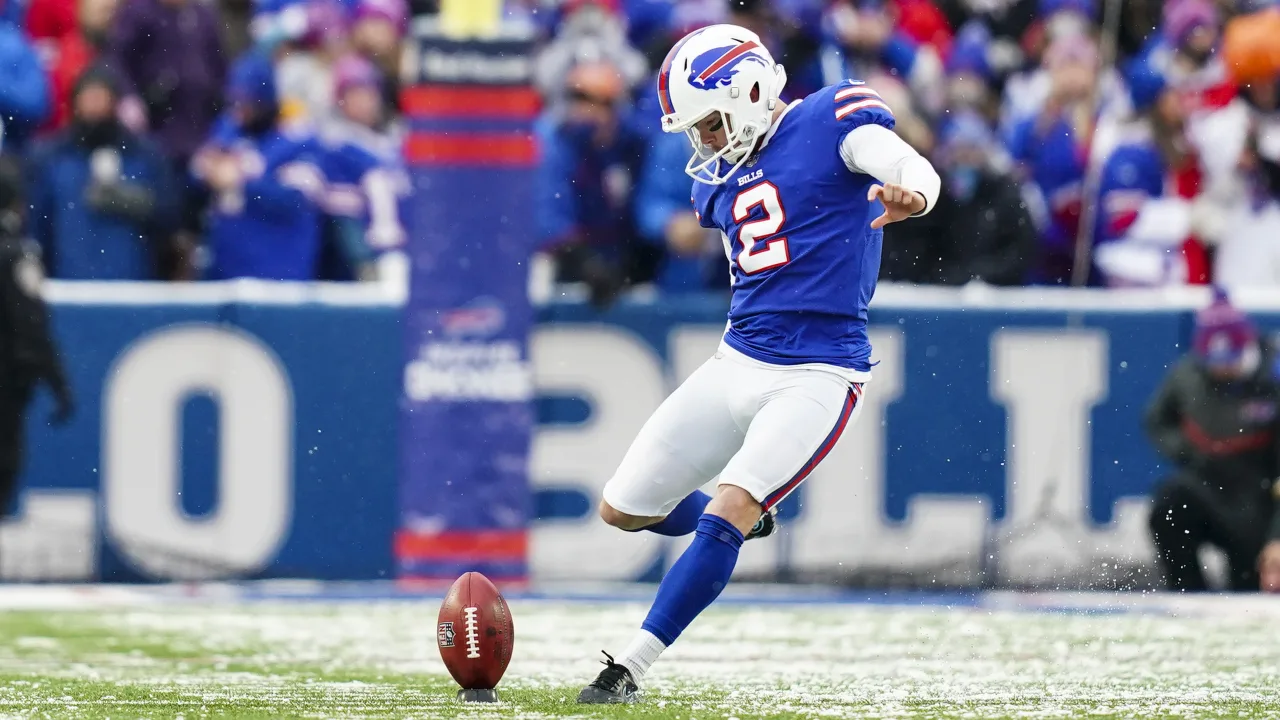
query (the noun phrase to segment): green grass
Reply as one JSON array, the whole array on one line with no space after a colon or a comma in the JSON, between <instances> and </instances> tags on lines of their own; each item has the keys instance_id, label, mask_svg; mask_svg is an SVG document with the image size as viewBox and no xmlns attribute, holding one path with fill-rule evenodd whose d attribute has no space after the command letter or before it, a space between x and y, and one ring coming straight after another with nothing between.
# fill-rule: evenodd
<instances>
[{"instance_id":1,"label":"green grass","mask_svg":"<svg viewBox=\"0 0 1280 720\"><path fill-rule=\"evenodd\" d=\"M594 605L542 602L514 603L516 655L501 688L502 704L460 705L434 645L435 602L404 603L151 605L88 611L0 611L0 716L28 718L378 717L655 718L687 720L719 718L1118 718L1149 717L1256 718L1280 716L1280 634L1272 617L1230 610L1182 619L1150 615L1066 615L854 606L727 607L709 613L660 661L646 685L646 702L628 707L582 707L573 702L578 690L596 673L599 649L619 650L644 613L640 605Z\"/></svg>"}]
</instances>

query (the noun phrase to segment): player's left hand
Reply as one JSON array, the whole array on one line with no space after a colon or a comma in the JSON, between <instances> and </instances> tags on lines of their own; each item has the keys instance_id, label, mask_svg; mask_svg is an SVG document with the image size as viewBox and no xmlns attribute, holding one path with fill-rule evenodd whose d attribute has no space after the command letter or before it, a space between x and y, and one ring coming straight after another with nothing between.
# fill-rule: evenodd
<instances>
[{"instance_id":1,"label":"player's left hand","mask_svg":"<svg viewBox=\"0 0 1280 720\"><path fill-rule=\"evenodd\" d=\"M870 227L874 229L882 228L888 224L906 219L926 209L926 201L920 193L912 191L903 186L890 183L883 185L872 185L868 192L867 198L869 202L879 198L885 207L885 212L871 222Z\"/></svg>"}]
</instances>

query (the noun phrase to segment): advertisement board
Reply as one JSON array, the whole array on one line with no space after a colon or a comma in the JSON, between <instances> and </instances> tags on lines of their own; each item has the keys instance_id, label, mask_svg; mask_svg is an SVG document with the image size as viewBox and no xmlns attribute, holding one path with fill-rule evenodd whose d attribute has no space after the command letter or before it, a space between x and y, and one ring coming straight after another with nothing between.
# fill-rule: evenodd
<instances>
[{"instance_id":1,"label":"advertisement board","mask_svg":"<svg viewBox=\"0 0 1280 720\"><path fill-rule=\"evenodd\" d=\"M400 519L398 420L406 384L420 381L402 356L402 311L397 301L329 291L248 292L212 286L139 292L53 287L55 325L79 400L79 413L68 428L47 427L48 398L33 406L24 498L17 514L0 527L0 576L10 579L284 577L367 579L397 576L393 550ZM1118 585L1150 568L1144 497L1164 470L1140 430L1141 413L1168 366L1184 352L1199 296L1135 300L1092 293L1067 297L1022 290L982 295L887 288L874 305L871 319L876 365L859 422L782 510L782 536L747 546L738 570L741 577L907 585L1079 587ZM701 296L624 304L604 314L571 302L542 308L530 342L536 427L527 468L533 502L527 561L533 580L655 580L684 541L614 531L593 515L599 493L639 427L672 388L710 355L723 328L724 297ZM1268 329L1280 328L1280 305L1252 313ZM478 563L493 546L459 545L459 555L478 547ZM459 451L448 462L468 462Z\"/></svg>"}]
</instances>

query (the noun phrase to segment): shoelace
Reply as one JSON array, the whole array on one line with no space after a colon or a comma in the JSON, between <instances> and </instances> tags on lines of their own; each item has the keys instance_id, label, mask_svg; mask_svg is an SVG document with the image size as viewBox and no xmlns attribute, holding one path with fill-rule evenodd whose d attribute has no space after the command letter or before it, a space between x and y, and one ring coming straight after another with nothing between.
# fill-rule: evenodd
<instances>
[{"instance_id":1,"label":"shoelace","mask_svg":"<svg viewBox=\"0 0 1280 720\"><path fill-rule=\"evenodd\" d=\"M592 684L601 689L616 693L621 691L625 686L629 672L626 667L615 662L614 657L603 651L602 652L608 660L603 663L607 667Z\"/></svg>"}]
</instances>

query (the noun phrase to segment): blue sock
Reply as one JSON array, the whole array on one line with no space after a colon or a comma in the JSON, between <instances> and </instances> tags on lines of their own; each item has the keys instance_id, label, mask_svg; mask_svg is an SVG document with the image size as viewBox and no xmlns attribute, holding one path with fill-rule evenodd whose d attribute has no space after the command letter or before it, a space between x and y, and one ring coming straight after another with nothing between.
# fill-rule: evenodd
<instances>
[{"instance_id":1,"label":"blue sock","mask_svg":"<svg viewBox=\"0 0 1280 720\"><path fill-rule=\"evenodd\" d=\"M669 647L695 618L716 599L729 580L745 537L730 522L713 515L703 515L698 523L694 541L678 559L662 580L654 602L642 626Z\"/></svg>"},{"instance_id":2,"label":"blue sock","mask_svg":"<svg viewBox=\"0 0 1280 720\"><path fill-rule=\"evenodd\" d=\"M683 536L694 532L698 527L700 518L711 498L700 490L696 490L687 496L663 520L642 529L666 536Z\"/></svg>"}]
</instances>

